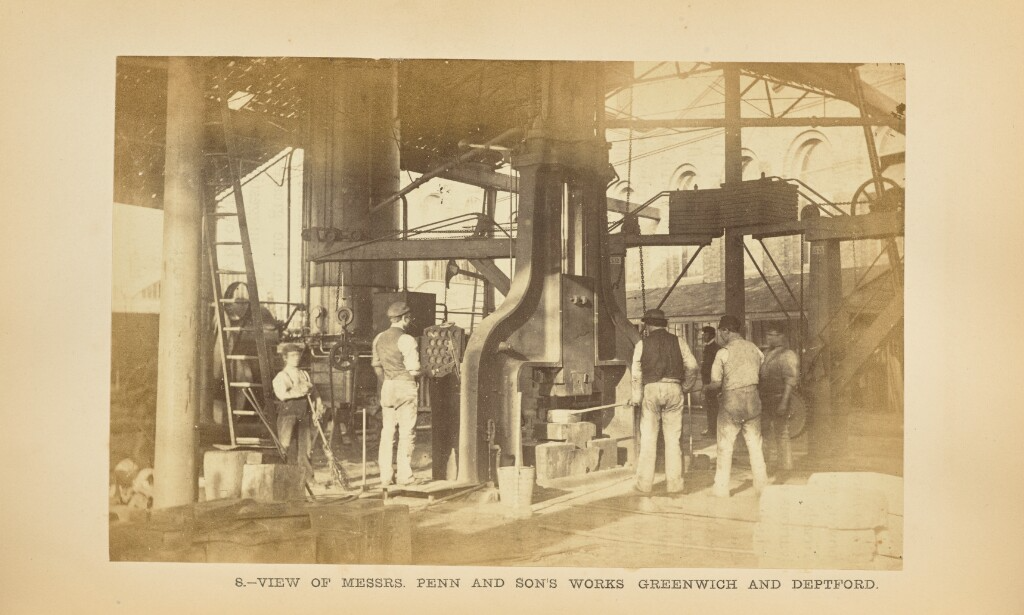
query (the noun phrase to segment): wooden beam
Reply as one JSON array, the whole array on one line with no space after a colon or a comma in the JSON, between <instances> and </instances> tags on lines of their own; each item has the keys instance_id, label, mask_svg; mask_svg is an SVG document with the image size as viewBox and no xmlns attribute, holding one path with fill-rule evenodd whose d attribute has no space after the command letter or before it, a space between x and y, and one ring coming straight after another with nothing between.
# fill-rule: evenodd
<instances>
[{"instance_id":1,"label":"wooden beam","mask_svg":"<svg viewBox=\"0 0 1024 615\"><path fill-rule=\"evenodd\" d=\"M509 258L510 252L514 254L515 242L507 239L473 238L450 239L402 240L398 239L364 242L345 241L320 244L310 241L311 260L317 262L335 262L425 260Z\"/></svg>"},{"instance_id":2,"label":"wooden beam","mask_svg":"<svg viewBox=\"0 0 1024 615\"><path fill-rule=\"evenodd\" d=\"M626 248L632 248L642 246L694 246L709 245L713 239L711 235L689 234L667 234L647 235L625 234L610 234L609 239L609 246L612 252L621 252Z\"/></svg>"},{"instance_id":3,"label":"wooden beam","mask_svg":"<svg viewBox=\"0 0 1024 615\"><path fill-rule=\"evenodd\" d=\"M846 241L881 238L904 234L904 216L902 212L886 212L852 216L840 216L829 218L820 218L806 221L805 240L810 241L822 241L833 240Z\"/></svg>"},{"instance_id":4,"label":"wooden beam","mask_svg":"<svg viewBox=\"0 0 1024 615\"><path fill-rule=\"evenodd\" d=\"M441 178L483 188L492 189L504 192L518 192L518 178L495 172L486 165L471 163L466 163L448 170L441 174ZM621 214L627 213L626 202L612 197L607 197L608 211ZM660 210L649 207L637 214L638 217L657 221L661 219ZM639 204L633 203L630 207L634 208Z\"/></svg>"}]
</instances>

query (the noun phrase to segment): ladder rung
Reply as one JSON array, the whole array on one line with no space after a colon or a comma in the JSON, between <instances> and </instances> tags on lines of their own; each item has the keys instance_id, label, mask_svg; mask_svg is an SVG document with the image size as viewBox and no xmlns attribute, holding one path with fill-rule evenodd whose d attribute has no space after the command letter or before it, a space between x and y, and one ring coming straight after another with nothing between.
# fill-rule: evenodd
<instances>
[{"instance_id":1,"label":"ladder rung","mask_svg":"<svg viewBox=\"0 0 1024 615\"><path fill-rule=\"evenodd\" d=\"M232 382L229 386L233 388L262 388L263 385L259 383L245 382Z\"/></svg>"},{"instance_id":2,"label":"ladder rung","mask_svg":"<svg viewBox=\"0 0 1024 615\"><path fill-rule=\"evenodd\" d=\"M222 246L241 246L242 242L238 241L238 242L231 241L229 242L214 242L214 245Z\"/></svg>"},{"instance_id":3,"label":"ladder rung","mask_svg":"<svg viewBox=\"0 0 1024 615\"><path fill-rule=\"evenodd\" d=\"M231 217L238 216L238 212L210 212L206 214L209 217Z\"/></svg>"},{"instance_id":4,"label":"ladder rung","mask_svg":"<svg viewBox=\"0 0 1024 615\"><path fill-rule=\"evenodd\" d=\"M223 328L224 331L235 332L251 331L255 331L255 329L251 327L228 326Z\"/></svg>"},{"instance_id":5,"label":"ladder rung","mask_svg":"<svg viewBox=\"0 0 1024 615\"><path fill-rule=\"evenodd\" d=\"M223 275L246 275L247 273L246 271L219 269L218 268L217 273Z\"/></svg>"},{"instance_id":6,"label":"ladder rung","mask_svg":"<svg viewBox=\"0 0 1024 615\"><path fill-rule=\"evenodd\" d=\"M225 357L229 360L253 360L258 359L258 356L254 355L228 355Z\"/></svg>"},{"instance_id":7,"label":"ladder rung","mask_svg":"<svg viewBox=\"0 0 1024 615\"><path fill-rule=\"evenodd\" d=\"M256 412L252 410L233 410L233 414L237 416L255 416Z\"/></svg>"}]
</instances>

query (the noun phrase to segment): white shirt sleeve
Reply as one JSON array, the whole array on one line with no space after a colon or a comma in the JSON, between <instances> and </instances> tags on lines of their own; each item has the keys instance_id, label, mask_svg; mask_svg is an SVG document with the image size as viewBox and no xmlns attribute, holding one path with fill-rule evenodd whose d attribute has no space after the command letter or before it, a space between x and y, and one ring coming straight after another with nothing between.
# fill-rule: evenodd
<instances>
[{"instance_id":1,"label":"white shirt sleeve","mask_svg":"<svg viewBox=\"0 0 1024 615\"><path fill-rule=\"evenodd\" d=\"M642 369L641 360L643 349L643 340L640 340L635 346L631 365L632 399L633 402L639 402L642 397Z\"/></svg>"},{"instance_id":2,"label":"white shirt sleeve","mask_svg":"<svg viewBox=\"0 0 1024 615\"><path fill-rule=\"evenodd\" d=\"M421 368L420 363L417 345L415 338L408 334L402 334L398 340L397 345L403 356L403 363L407 370L411 372L419 372Z\"/></svg>"},{"instance_id":3,"label":"white shirt sleeve","mask_svg":"<svg viewBox=\"0 0 1024 615\"><path fill-rule=\"evenodd\" d=\"M724 366L728 359L729 354L727 348L720 348L717 353L712 366L711 375L711 381L715 386L720 387L722 384L724 376Z\"/></svg>"},{"instance_id":4,"label":"white shirt sleeve","mask_svg":"<svg viewBox=\"0 0 1024 615\"><path fill-rule=\"evenodd\" d=\"M377 343L382 333L378 333L374 338L371 347L371 356L372 354L371 363L371 367L380 367L382 366L377 350Z\"/></svg>"},{"instance_id":5,"label":"white shirt sleeve","mask_svg":"<svg viewBox=\"0 0 1024 615\"><path fill-rule=\"evenodd\" d=\"M695 357L683 337L678 337L678 343L684 365L684 376L682 384L683 391L691 391L695 385L699 372L699 367Z\"/></svg>"}]
</instances>

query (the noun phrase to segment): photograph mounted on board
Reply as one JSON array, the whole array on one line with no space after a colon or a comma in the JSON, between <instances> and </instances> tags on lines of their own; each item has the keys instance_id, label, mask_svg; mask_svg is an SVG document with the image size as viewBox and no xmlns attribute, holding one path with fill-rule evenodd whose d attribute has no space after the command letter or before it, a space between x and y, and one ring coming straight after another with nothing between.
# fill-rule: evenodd
<instances>
[{"instance_id":1,"label":"photograph mounted on board","mask_svg":"<svg viewBox=\"0 0 1024 615\"><path fill-rule=\"evenodd\" d=\"M121 56L116 63L110 451L109 560L137 561L595 567L903 570L903 451L905 72L902 64L623 62Z\"/></svg>"}]
</instances>

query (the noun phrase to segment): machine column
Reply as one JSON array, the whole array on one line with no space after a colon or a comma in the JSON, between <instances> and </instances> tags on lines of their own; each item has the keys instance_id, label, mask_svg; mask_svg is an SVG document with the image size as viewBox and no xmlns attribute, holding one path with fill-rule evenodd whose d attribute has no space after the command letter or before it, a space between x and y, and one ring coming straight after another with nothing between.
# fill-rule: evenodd
<instances>
[{"instance_id":1,"label":"machine column","mask_svg":"<svg viewBox=\"0 0 1024 615\"><path fill-rule=\"evenodd\" d=\"M725 117L725 184L738 183L742 181L742 146L740 121L741 111L740 70L738 65L730 64L724 67ZM739 318L742 324L745 320L744 259L743 235L726 228L723 242L724 262L725 312Z\"/></svg>"},{"instance_id":2,"label":"machine column","mask_svg":"<svg viewBox=\"0 0 1024 615\"><path fill-rule=\"evenodd\" d=\"M836 341L830 333L839 330L842 324L835 322L834 318L842 301L840 245L839 241L819 241L811 243L808 284L811 290L811 301L808 307L808 324L810 335L806 356L810 358L818 356L811 373L807 374L812 398L810 408L813 413L809 444L811 456L824 457L841 455L845 451L846 439L845 417L833 403L830 381L834 355L842 350L836 347Z\"/></svg>"},{"instance_id":3,"label":"machine column","mask_svg":"<svg viewBox=\"0 0 1024 615\"><path fill-rule=\"evenodd\" d=\"M202 224L204 84L203 75L193 59L170 58L168 64L168 81L164 205L163 262L161 284L156 415L154 507L163 508L194 502L197 483L196 466L197 424L199 406L198 369L198 336L201 317L201 244Z\"/></svg>"},{"instance_id":4,"label":"machine column","mask_svg":"<svg viewBox=\"0 0 1024 615\"><path fill-rule=\"evenodd\" d=\"M397 67L394 62L363 60L324 60L317 64L311 91L312 128L307 159L311 167L310 187L310 226L333 227L353 237L367 238L399 229L402 204L399 200L373 213L371 208L397 192L400 187L399 130L397 114ZM398 288L398 262L371 262L367 263L330 263L315 265L310 277L312 311L323 305L328 307L326 333L338 333L341 329L332 309L339 304L351 308L356 316L349 329L358 337L372 337L372 294L376 291L392 291Z\"/></svg>"}]
</instances>

